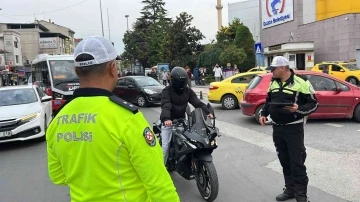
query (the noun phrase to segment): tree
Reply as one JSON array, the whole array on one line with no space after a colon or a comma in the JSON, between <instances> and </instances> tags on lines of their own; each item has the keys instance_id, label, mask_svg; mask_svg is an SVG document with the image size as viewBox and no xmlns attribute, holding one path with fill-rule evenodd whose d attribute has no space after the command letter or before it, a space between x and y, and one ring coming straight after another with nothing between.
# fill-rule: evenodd
<instances>
[{"instance_id":1,"label":"tree","mask_svg":"<svg viewBox=\"0 0 360 202\"><path fill-rule=\"evenodd\" d=\"M229 26L222 27L218 32L216 36L217 42L219 46L224 47L231 44L235 41L236 33L239 27L243 25L242 24L239 19L236 18L235 20L230 23L229 22Z\"/></svg>"},{"instance_id":2,"label":"tree","mask_svg":"<svg viewBox=\"0 0 360 202\"><path fill-rule=\"evenodd\" d=\"M213 67L217 64L220 64L220 60L219 58L222 52L222 49L216 44L209 44L205 45L204 51L200 54L198 58L198 62L197 66L200 67L205 67L209 68Z\"/></svg>"},{"instance_id":3,"label":"tree","mask_svg":"<svg viewBox=\"0 0 360 202\"><path fill-rule=\"evenodd\" d=\"M144 0L140 3L146 4L145 5L140 13L142 14L141 18L139 19L144 19L145 21L149 21L153 23L154 24L159 21L161 20L165 20L169 21L171 20L170 18L166 18L167 12L167 10L163 7L165 6L165 2L162 1L164 0Z\"/></svg>"},{"instance_id":4,"label":"tree","mask_svg":"<svg viewBox=\"0 0 360 202\"><path fill-rule=\"evenodd\" d=\"M221 63L224 64L228 63L235 64L242 64L246 58L246 54L243 48L239 48L234 45L231 45L229 46L222 51L224 52L221 53L219 58ZM240 67L239 70L241 70Z\"/></svg>"},{"instance_id":5,"label":"tree","mask_svg":"<svg viewBox=\"0 0 360 202\"><path fill-rule=\"evenodd\" d=\"M237 28L235 40L234 45L235 43L237 47L239 47L243 48L247 56L246 60L241 64L238 65L239 69L247 70L251 68L255 67L256 61L254 47L255 42L251 33L249 29L244 25L242 25Z\"/></svg>"},{"instance_id":6,"label":"tree","mask_svg":"<svg viewBox=\"0 0 360 202\"><path fill-rule=\"evenodd\" d=\"M194 17L184 12L177 16L175 21L171 24L165 38L165 43L163 47L163 54L165 59L170 62L171 66L187 66L194 67L197 62L197 57L203 49L203 46L199 43L205 36L196 27L192 27L191 23Z\"/></svg>"},{"instance_id":7,"label":"tree","mask_svg":"<svg viewBox=\"0 0 360 202\"><path fill-rule=\"evenodd\" d=\"M165 36L167 30L171 22L169 18L166 18L167 12L164 7L165 3L163 0L143 0L142 3L145 4L141 12L142 16L135 22L133 26L133 30L125 33L123 41L125 46L123 55L127 56L127 58L134 62L137 59L143 68L149 67L157 64L158 62L163 60L162 53L163 40Z\"/></svg>"}]
</instances>

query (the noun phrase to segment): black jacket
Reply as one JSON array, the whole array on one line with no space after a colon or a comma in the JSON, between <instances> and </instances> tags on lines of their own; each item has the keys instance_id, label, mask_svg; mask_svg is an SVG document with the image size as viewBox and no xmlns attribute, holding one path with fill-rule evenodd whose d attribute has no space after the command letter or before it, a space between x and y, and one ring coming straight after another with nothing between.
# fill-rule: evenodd
<instances>
[{"instance_id":1,"label":"black jacket","mask_svg":"<svg viewBox=\"0 0 360 202\"><path fill-rule=\"evenodd\" d=\"M181 94L176 93L172 87L168 86L163 89L161 96L161 107L162 109L160 117L161 121L164 122L168 120L172 120L181 118L185 118L186 109L188 104L189 103L195 107L196 108L201 108L204 112L207 115L211 114L204 103L200 101L193 90L187 87L185 89L183 93Z\"/></svg>"},{"instance_id":2,"label":"black jacket","mask_svg":"<svg viewBox=\"0 0 360 202\"><path fill-rule=\"evenodd\" d=\"M318 107L318 102L314 94L314 91L310 83L306 77L296 75L292 70L292 74L288 80L284 83L279 79L272 79L269 89L268 94L265 105L261 111L261 116L267 116L270 114L271 119L277 124L285 124L297 121L309 115L315 111ZM282 107L275 106L269 104L270 102L279 103L296 103L298 106L298 110L293 113L286 109Z\"/></svg>"}]
</instances>

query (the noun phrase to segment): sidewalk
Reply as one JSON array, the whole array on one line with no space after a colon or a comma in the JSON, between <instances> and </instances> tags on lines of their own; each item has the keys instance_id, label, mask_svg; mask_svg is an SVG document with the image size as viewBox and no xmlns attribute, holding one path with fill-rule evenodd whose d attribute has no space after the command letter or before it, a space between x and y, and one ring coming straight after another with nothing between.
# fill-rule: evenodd
<instances>
[{"instance_id":1,"label":"sidewalk","mask_svg":"<svg viewBox=\"0 0 360 202\"><path fill-rule=\"evenodd\" d=\"M201 86L196 86L194 80L192 83L192 87L191 87L197 95L200 95L200 91L202 91L203 96L205 95L206 97L209 91L209 85Z\"/></svg>"}]
</instances>

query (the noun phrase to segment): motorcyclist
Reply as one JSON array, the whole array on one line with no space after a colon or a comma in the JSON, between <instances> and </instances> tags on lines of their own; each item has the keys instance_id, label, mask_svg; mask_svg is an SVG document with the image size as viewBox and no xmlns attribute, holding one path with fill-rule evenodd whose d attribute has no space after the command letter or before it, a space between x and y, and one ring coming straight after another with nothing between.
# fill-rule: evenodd
<instances>
[{"instance_id":1,"label":"motorcyclist","mask_svg":"<svg viewBox=\"0 0 360 202\"><path fill-rule=\"evenodd\" d=\"M188 104L189 103L196 108L201 108L205 114L209 116L210 118L214 118L207 108L205 104L199 100L197 96L193 90L187 86L188 80L188 76L186 71L181 67L174 67L171 73L171 78L170 85L164 88L161 95L161 113L160 118L163 123L161 135L162 142L162 146L165 165L167 162L168 155L170 148L169 148L172 137L172 121L175 119L185 118L186 109Z\"/></svg>"}]
</instances>

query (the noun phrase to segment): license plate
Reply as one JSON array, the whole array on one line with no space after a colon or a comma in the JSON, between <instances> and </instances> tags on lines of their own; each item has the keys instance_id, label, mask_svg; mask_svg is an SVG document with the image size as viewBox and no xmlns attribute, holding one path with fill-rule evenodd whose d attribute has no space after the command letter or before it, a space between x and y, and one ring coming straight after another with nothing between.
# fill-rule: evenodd
<instances>
[{"instance_id":1,"label":"license plate","mask_svg":"<svg viewBox=\"0 0 360 202\"><path fill-rule=\"evenodd\" d=\"M8 137L12 136L12 132L10 131L6 131L4 132L0 132L0 138L3 137Z\"/></svg>"}]
</instances>

